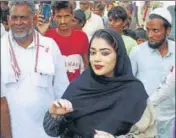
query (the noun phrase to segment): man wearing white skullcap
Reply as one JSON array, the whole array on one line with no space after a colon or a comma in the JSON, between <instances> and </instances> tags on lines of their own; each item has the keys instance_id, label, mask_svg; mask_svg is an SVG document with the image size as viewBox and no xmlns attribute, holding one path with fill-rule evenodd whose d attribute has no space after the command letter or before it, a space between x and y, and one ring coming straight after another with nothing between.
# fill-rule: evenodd
<instances>
[{"instance_id":1,"label":"man wearing white skullcap","mask_svg":"<svg viewBox=\"0 0 176 138\"><path fill-rule=\"evenodd\" d=\"M170 34L171 30L171 24L172 18L169 11L165 8L158 8L153 10L150 14L146 23L146 30L148 37L148 41L144 43L143 43L139 46L134 48L130 54L131 63L132 65L133 73L138 79L142 81L149 96L151 96L153 92L155 92L161 83L169 73L175 65L175 42L167 39L167 36ZM158 133L158 138L171 138L172 131L172 127L173 119L172 113L175 107L171 107L174 98L176 97L171 97L165 104L158 107L156 119L157 119ZM166 108L164 107L170 108L170 111L166 112L163 108Z\"/></svg>"}]
</instances>

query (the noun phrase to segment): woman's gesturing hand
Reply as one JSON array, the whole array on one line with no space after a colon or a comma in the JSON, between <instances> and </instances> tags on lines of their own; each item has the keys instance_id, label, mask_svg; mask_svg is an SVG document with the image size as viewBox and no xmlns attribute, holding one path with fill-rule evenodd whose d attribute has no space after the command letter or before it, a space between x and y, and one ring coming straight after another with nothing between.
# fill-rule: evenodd
<instances>
[{"instance_id":1,"label":"woman's gesturing hand","mask_svg":"<svg viewBox=\"0 0 176 138\"><path fill-rule=\"evenodd\" d=\"M55 101L51 104L50 110L49 108L49 112L53 117L57 117L59 115L64 115L68 113L73 111L73 107L71 102L65 99L59 99Z\"/></svg>"}]
</instances>

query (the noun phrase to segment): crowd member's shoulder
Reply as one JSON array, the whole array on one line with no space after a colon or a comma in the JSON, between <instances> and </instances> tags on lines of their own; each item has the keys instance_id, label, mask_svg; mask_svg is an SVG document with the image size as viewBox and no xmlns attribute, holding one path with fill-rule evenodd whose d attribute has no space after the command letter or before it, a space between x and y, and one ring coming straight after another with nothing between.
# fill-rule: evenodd
<instances>
[{"instance_id":1,"label":"crowd member's shoulder","mask_svg":"<svg viewBox=\"0 0 176 138\"><path fill-rule=\"evenodd\" d=\"M125 41L129 41L137 44L136 40L131 37L132 36L124 35L123 33L122 37Z\"/></svg>"},{"instance_id":2,"label":"crowd member's shoulder","mask_svg":"<svg viewBox=\"0 0 176 138\"><path fill-rule=\"evenodd\" d=\"M168 39L168 42L173 45L174 43L175 45L175 41L173 40Z\"/></svg>"},{"instance_id":3,"label":"crowd member's shoulder","mask_svg":"<svg viewBox=\"0 0 176 138\"><path fill-rule=\"evenodd\" d=\"M3 41L7 41L6 39L8 39L8 32L6 32L1 36L1 42ZM2 44L2 43L1 43Z\"/></svg>"},{"instance_id":4,"label":"crowd member's shoulder","mask_svg":"<svg viewBox=\"0 0 176 138\"><path fill-rule=\"evenodd\" d=\"M7 50L8 36L8 32L7 32L2 36L1 37L1 47L0 45L1 51L1 56L2 58L2 54L3 56L6 50ZM5 51L4 52L4 50L5 50Z\"/></svg>"},{"instance_id":5,"label":"crowd member's shoulder","mask_svg":"<svg viewBox=\"0 0 176 138\"><path fill-rule=\"evenodd\" d=\"M58 49L56 42L53 40L54 39L46 36L44 36L40 34L40 36L42 39L41 40L41 44L45 46L45 45L52 49Z\"/></svg>"},{"instance_id":6,"label":"crowd member's shoulder","mask_svg":"<svg viewBox=\"0 0 176 138\"><path fill-rule=\"evenodd\" d=\"M101 20L102 21L101 17L97 15L92 12L91 17L93 20Z\"/></svg>"},{"instance_id":7,"label":"crowd member's shoulder","mask_svg":"<svg viewBox=\"0 0 176 138\"><path fill-rule=\"evenodd\" d=\"M80 30L73 29L72 32L73 30L73 36L74 34L77 38L78 37L79 40L82 40L80 38L88 39L87 35L84 31Z\"/></svg>"},{"instance_id":8,"label":"crowd member's shoulder","mask_svg":"<svg viewBox=\"0 0 176 138\"><path fill-rule=\"evenodd\" d=\"M84 31L75 29L72 29L73 33L75 34L86 35L86 33Z\"/></svg>"},{"instance_id":9,"label":"crowd member's shoulder","mask_svg":"<svg viewBox=\"0 0 176 138\"><path fill-rule=\"evenodd\" d=\"M52 29L48 29L45 33L45 36L51 35L56 33L56 28L50 28Z\"/></svg>"},{"instance_id":10,"label":"crowd member's shoulder","mask_svg":"<svg viewBox=\"0 0 176 138\"><path fill-rule=\"evenodd\" d=\"M1 47L0 45L1 51L1 55L2 57L2 53L3 55L7 49L8 39L8 35L9 33L7 31L6 34L5 32L3 36L1 36ZM5 50L5 51L4 52L4 50Z\"/></svg>"},{"instance_id":11,"label":"crowd member's shoulder","mask_svg":"<svg viewBox=\"0 0 176 138\"><path fill-rule=\"evenodd\" d=\"M175 41L171 40L168 40L168 44L173 48L175 49Z\"/></svg>"},{"instance_id":12,"label":"crowd member's shoulder","mask_svg":"<svg viewBox=\"0 0 176 138\"><path fill-rule=\"evenodd\" d=\"M138 46L141 50L145 49L149 49L150 48L148 44L148 41L145 42L138 45Z\"/></svg>"},{"instance_id":13,"label":"crowd member's shoulder","mask_svg":"<svg viewBox=\"0 0 176 138\"><path fill-rule=\"evenodd\" d=\"M123 30L123 35L128 36L129 36L135 40L136 39L135 35L135 31L133 29L127 28Z\"/></svg>"},{"instance_id":14,"label":"crowd member's shoulder","mask_svg":"<svg viewBox=\"0 0 176 138\"><path fill-rule=\"evenodd\" d=\"M175 54L175 41L173 40L169 40L168 38L168 42L169 52L171 52L174 56Z\"/></svg>"},{"instance_id":15,"label":"crowd member's shoulder","mask_svg":"<svg viewBox=\"0 0 176 138\"><path fill-rule=\"evenodd\" d=\"M130 53L130 55L135 55L133 54L137 55L135 54L141 54L146 51L148 51L149 48L148 43L149 42L145 42L141 44L136 46L137 47L133 47Z\"/></svg>"}]
</instances>

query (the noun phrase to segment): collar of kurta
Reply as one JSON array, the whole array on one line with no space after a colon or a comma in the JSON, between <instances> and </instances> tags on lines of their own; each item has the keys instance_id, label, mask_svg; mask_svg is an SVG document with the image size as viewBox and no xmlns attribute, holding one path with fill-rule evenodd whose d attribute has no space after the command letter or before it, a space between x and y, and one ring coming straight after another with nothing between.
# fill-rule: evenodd
<instances>
[{"instance_id":1,"label":"collar of kurta","mask_svg":"<svg viewBox=\"0 0 176 138\"><path fill-rule=\"evenodd\" d=\"M16 46L20 46L19 45L14 38L11 30L9 32L11 40L13 44L12 47L15 48ZM34 38L35 39L33 34L33 39L32 43L25 49L34 48L35 48ZM33 33L39 33L35 30L33 30ZM40 38L40 33L39 36Z\"/></svg>"},{"instance_id":2,"label":"collar of kurta","mask_svg":"<svg viewBox=\"0 0 176 138\"><path fill-rule=\"evenodd\" d=\"M167 39L168 45L168 53L164 56L171 56L169 55L174 54L175 49L173 49L172 45L171 47L172 43L171 45L172 42L171 41ZM154 52L159 52L157 51L159 50L150 48L149 50L153 53Z\"/></svg>"}]
</instances>

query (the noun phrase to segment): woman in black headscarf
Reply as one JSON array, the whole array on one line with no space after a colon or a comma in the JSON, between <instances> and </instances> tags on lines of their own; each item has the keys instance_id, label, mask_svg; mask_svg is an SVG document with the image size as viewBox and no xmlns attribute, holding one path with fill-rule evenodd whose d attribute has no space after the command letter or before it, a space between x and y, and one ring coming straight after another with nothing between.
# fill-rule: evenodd
<instances>
[{"instance_id":1,"label":"woman in black headscarf","mask_svg":"<svg viewBox=\"0 0 176 138\"><path fill-rule=\"evenodd\" d=\"M154 128L154 120L151 106L147 103L148 96L144 88L143 84L132 75L131 63L125 49L124 43L120 35L109 29L103 29L95 32L90 42L89 53L89 62L90 66L75 80L68 87L61 99L53 102L50 109L46 114L44 120L44 128L47 134L54 137L61 135L62 138L101 138L105 137L106 138L126 136L146 138L150 137L151 138L155 136Z\"/></svg>"}]
</instances>

